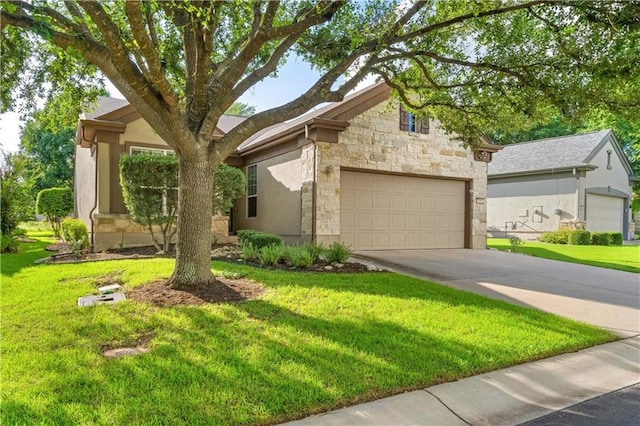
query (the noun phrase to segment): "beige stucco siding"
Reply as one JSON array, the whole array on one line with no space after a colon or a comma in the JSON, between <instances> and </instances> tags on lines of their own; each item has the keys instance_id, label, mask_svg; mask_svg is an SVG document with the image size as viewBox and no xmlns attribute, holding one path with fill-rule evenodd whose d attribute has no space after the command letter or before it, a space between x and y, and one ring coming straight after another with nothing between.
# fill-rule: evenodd
<instances>
[{"instance_id":1,"label":"beige stucco siding","mask_svg":"<svg viewBox=\"0 0 640 426\"><path fill-rule=\"evenodd\" d=\"M562 221L570 221L576 218L579 177L570 173L557 175L528 176L494 179L489 180L487 206L487 222L489 236L502 237L507 226L509 233L531 234L531 238L537 237L541 232L552 231L559 229ZM558 215L556 209L561 209Z\"/></svg>"},{"instance_id":2,"label":"beige stucco siding","mask_svg":"<svg viewBox=\"0 0 640 426\"><path fill-rule=\"evenodd\" d=\"M138 142L149 144L159 145L163 147L167 145L164 141L151 127L143 118L139 119L127 124L126 131L120 135L120 142L121 146L127 142L133 143Z\"/></svg>"},{"instance_id":3,"label":"beige stucco siding","mask_svg":"<svg viewBox=\"0 0 640 426\"><path fill-rule=\"evenodd\" d=\"M236 201L234 208L234 226L235 230L248 229L254 229L277 234L282 236L288 241L296 241L300 238L302 170L301 150L297 149L294 151L255 163L257 167L257 218L247 218L247 198L245 194ZM247 166L242 169L246 173Z\"/></svg>"},{"instance_id":4,"label":"beige stucco siding","mask_svg":"<svg viewBox=\"0 0 640 426\"><path fill-rule=\"evenodd\" d=\"M341 168L388 172L418 176L443 177L471 181L471 247L476 248L485 248L486 230L485 204L486 194L486 163L474 161L472 152L462 147L458 142L452 141L436 123L432 122L429 134L411 134L399 131L399 115L398 106L389 108L386 101L351 119L350 126L340 134L338 143L318 142L317 166L316 235L318 241L327 242L340 240L340 185ZM313 170L313 155L309 146L307 155L303 155L309 169ZM308 225L302 233L310 231Z\"/></svg>"},{"instance_id":5,"label":"beige stucco siding","mask_svg":"<svg viewBox=\"0 0 640 426\"><path fill-rule=\"evenodd\" d=\"M97 212L102 213L110 213L110 192L111 188L110 181L110 145L107 143L98 143L98 184L99 188L98 195L98 208Z\"/></svg>"}]
</instances>

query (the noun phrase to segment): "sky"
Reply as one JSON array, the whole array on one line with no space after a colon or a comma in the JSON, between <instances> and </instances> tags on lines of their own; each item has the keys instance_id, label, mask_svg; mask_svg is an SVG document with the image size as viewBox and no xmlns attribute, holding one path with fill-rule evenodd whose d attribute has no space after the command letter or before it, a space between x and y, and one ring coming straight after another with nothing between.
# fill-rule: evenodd
<instances>
[{"instance_id":1,"label":"sky","mask_svg":"<svg viewBox=\"0 0 640 426\"><path fill-rule=\"evenodd\" d=\"M243 95L238 101L255 106L257 112L280 105L292 100L302 93L318 80L319 73L311 69L309 64L293 55L280 70L277 77L265 79ZM20 121L19 113L6 113L0 115L0 142L2 150L11 151L17 151L19 146L20 128L24 123ZM106 87L112 97L124 98L109 81Z\"/></svg>"}]
</instances>

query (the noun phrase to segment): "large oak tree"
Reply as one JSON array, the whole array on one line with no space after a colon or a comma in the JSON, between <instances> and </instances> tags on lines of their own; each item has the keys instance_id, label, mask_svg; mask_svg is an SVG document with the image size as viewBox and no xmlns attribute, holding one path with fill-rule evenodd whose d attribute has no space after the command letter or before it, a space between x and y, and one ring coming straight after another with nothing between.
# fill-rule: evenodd
<instances>
[{"instance_id":1,"label":"large oak tree","mask_svg":"<svg viewBox=\"0 0 640 426\"><path fill-rule=\"evenodd\" d=\"M356 2L337 2L322 0L286 1L110 1L2 1L1 5L3 64L2 100L10 106L18 93L33 93L34 81L24 81L24 69L53 67L46 76L51 90L65 86L56 83L91 80L98 68L176 152L179 159L179 237L175 269L170 281L177 287L212 280L209 257L209 236L213 171L241 142L262 128L294 117L325 101L339 101L371 73L386 81L409 108L426 110L467 143L474 143L484 125L511 122L514 127L555 111L576 115L591 105L637 111L638 101L633 94L640 84L637 64L640 57L638 32L640 9L637 1L515 0L440 0L420 1L364 0ZM263 79L273 75L293 52L320 70L320 77L298 97L280 106L257 113L220 138L212 137L219 118L237 99ZM60 67L61 59L74 66Z\"/></svg>"}]
</instances>

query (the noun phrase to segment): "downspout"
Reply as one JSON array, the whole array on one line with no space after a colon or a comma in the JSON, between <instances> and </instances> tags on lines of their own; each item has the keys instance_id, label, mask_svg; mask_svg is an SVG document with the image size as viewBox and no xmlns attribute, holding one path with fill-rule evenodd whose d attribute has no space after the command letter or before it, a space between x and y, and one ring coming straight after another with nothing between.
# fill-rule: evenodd
<instances>
[{"instance_id":1,"label":"downspout","mask_svg":"<svg viewBox=\"0 0 640 426\"><path fill-rule=\"evenodd\" d=\"M575 166L573 169L573 175L575 176L576 180L575 204L575 219L580 219L580 212L579 207L580 203L579 197L580 199L580 177L577 173Z\"/></svg>"},{"instance_id":2,"label":"downspout","mask_svg":"<svg viewBox=\"0 0 640 426\"><path fill-rule=\"evenodd\" d=\"M317 193L317 141L309 138L309 132L308 125L305 125L305 139L313 144L313 164L312 187L312 200L311 206L312 210L311 221L312 219L311 230L311 241L314 242L316 241L316 215Z\"/></svg>"},{"instance_id":3,"label":"downspout","mask_svg":"<svg viewBox=\"0 0 640 426\"><path fill-rule=\"evenodd\" d=\"M82 139L86 141L91 143L95 148L95 156L94 179L94 205L89 214L90 225L91 231L91 247L94 248L95 246L95 224L93 216L98 207L98 151L99 147L94 135L94 140L89 140L85 139L84 134L84 127L82 127Z\"/></svg>"}]
</instances>

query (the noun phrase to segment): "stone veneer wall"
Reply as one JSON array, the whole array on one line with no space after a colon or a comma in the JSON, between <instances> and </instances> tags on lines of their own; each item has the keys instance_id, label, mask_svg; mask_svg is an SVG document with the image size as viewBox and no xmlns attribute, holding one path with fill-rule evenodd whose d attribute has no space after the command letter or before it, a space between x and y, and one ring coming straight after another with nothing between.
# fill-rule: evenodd
<instances>
[{"instance_id":1,"label":"stone veneer wall","mask_svg":"<svg viewBox=\"0 0 640 426\"><path fill-rule=\"evenodd\" d=\"M150 233L146 227L137 224L133 222L128 214L94 214L95 235L93 251L100 251L112 248L118 248L121 244L125 247L153 245ZM228 234L228 217L220 215L216 215L212 217L212 229L211 240L221 243L229 242L231 239ZM161 234L157 235L161 240Z\"/></svg>"},{"instance_id":2,"label":"stone veneer wall","mask_svg":"<svg viewBox=\"0 0 640 426\"><path fill-rule=\"evenodd\" d=\"M449 177L471 180L472 202L472 248L486 248L486 219L487 163L473 160L473 153L447 137L443 130L432 120L429 134L411 134L399 131L399 114L398 107L390 109L384 102L353 118L348 128L340 134L339 143L318 142L317 163L316 236L319 242L328 243L339 240L340 230L340 168L345 167L439 177ZM311 188L305 193L303 187L302 233L311 232ZM309 170L309 176L304 176L303 185L311 180L313 169L313 144L303 148L303 170Z\"/></svg>"}]
</instances>

